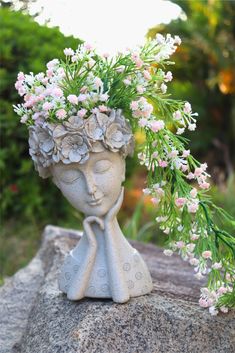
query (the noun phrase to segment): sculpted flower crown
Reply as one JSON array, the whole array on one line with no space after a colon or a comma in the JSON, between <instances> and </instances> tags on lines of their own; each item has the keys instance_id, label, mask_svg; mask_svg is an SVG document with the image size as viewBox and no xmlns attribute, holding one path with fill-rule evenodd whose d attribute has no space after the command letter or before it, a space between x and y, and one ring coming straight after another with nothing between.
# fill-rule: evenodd
<instances>
[{"instance_id":1,"label":"sculpted flower crown","mask_svg":"<svg viewBox=\"0 0 235 353\"><path fill-rule=\"evenodd\" d=\"M173 37L168 33L165 38L159 33L155 39L138 48L120 53L111 58L106 54L100 55L88 44L79 45L75 51L70 48L64 50L65 60L54 59L48 63L46 73L32 74L26 75L20 72L15 86L20 96L24 96L24 103L14 106L15 112L21 117L21 121L29 128L29 138L30 154L39 173L44 178L50 176L50 166L55 163L85 163L91 152L100 152L104 149L120 153L125 157L134 151L134 132L141 132L143 143L137 145L140 163L146 166L148 174L147 179L147 187L143 190L145 194L151 195L151 200L156 209L158 226L166 235L168 248L163 252L169 257L176 251L195 268L195 276L198 280L208 275L208 288L202 288L199 304L203 307L208 307L212 315L216 315L219 310L226 312L228 308L235 307L235 241L230 229L234 229L235 221L222 209L214 205L205 193L210 186L206 163L202 164L194 158L186 147L187 141L182 135L186 129L193 131L196 127L196 113L193 113L190 103L172 99L167 92L167 84L173 77L170 71L164 72L166 65L174 64L168 60L182 40L177 36ZM220 229L215 220L214 215L219 219L223 219L224 228Z\"/></svg>"},{"instance_id":2,"label":"sculpted flower crown","mask_svg":"<svg viewBox=\"0 0 235 353\"><path fill-rule=\"evenodd\" d=\"M120 110L113 110L105 114L98 111L90 115L86 120L78 116L70 116L67 121L63 121L61 124L45 123L41 125L34 125L29 127L29 152L35 164L35 167L41 177L45 178L50 176L50 170L49 166L60 161L66 164L75 162L83 164L89 157L89 152L101 152L107 149L113 152L119 152L125 158L128 154L132 156L134 149L134 140L131 128L127 120L122 115Z\"/></svg>"}]
</instances>

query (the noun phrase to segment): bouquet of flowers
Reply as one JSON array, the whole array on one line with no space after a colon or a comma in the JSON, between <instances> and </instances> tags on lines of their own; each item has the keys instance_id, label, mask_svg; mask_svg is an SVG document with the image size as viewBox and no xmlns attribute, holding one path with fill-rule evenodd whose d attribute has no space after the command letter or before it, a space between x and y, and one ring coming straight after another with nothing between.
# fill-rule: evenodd
<instances>
[{"instance_id":1,"label":"bouquet of flowers","mask_svg":"<svg viewBox=\"0 0 235 353\"><path fill-rule=\"evenodd\" d=\"M219 311L226 312L235 305L235 238L225 230L226 224L235 228L235 221L222 209L213 204L206 193L210 186L206 163L202 164L195 159L187 148L188 142L182 135L186 129L195 131L197 113L193 113L190 103L172 99L167 92L167 84L173 77L171 72L165 69L167 65L174 64L169 59L181 43L180 37L158 34L155 39L132 50L127 50L112 57L107 54L99 55L92 46L86 43L79 45L75 51L70 48L64 49L65 61L54 59L47 63L47 72L28 75L20 72L15 86L20 96L24 96L24 103L13 107L20 117L20 121L28 127L30 154L40 175L47 178L50 174L49 166L60 161L66 164L76 162L83 163L87 160L90 150L98 150L102 144L113 152L120 151L125 155L133 153L133 133L139 128L145 133L145 142L137 147L139 160L148 169L147 187L143 190L144 194L151 195L151 199L156 208L156 220L167 237L167 247L164 251L165 256L171 256L175 251L194 267L195 277L199 280L204 277L208 276L208 286L201 289L200 306L208 308L212 315L216 315ZM214 220L215 214L224 221L224 229L219 229Z\"/></svg>"}]
</instances>

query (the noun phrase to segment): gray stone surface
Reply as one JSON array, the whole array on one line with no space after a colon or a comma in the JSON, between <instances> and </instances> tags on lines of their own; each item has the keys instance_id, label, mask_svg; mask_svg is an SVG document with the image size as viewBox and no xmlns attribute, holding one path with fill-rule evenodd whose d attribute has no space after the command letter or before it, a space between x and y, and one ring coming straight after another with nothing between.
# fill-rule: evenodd
<instances>
[{"instance_id":1,"label":"gray stone surface","mask_svg":"<svg viewBox=\"0 0 235 353\"><path fill-rule=\"evenodd\" d=\"M221 314L216 317L211 317L207 311L199 308L197 302L201 283L194 279L191 268L177 256L167 258L162 254L162 250L152 245L132 242L133 246L141 252L151 272L154 283L154 290L151 294L137 298L132 298L127 304L116 304L109 300L84 299L79 302L71 302L58 290L57 283L58 270L65 255L77 242L79 238L79 232L48 226L45 230L42 245L37 255L27 267L17 272L0 290L0 353L122 353L197 353L235 353L235 313Z\"/></svg>"}]
</instances>

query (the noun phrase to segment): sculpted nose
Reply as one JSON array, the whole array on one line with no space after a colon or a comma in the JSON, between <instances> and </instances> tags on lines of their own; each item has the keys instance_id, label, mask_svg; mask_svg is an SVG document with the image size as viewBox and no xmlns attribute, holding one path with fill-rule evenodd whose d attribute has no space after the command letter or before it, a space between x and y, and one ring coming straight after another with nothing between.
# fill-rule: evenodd
<instances>
[{"instance_id":1,"label":"sculpted nose","mask_svg":"<svg viewBox=\"0 0 235 353\"><path fill-rule=\"evenodd\" d=\"M97 188L95 184L95 183L94 179L90 176L87 176L86 179L87 190L90 195L92 195L96 192Z\"/></svg>"}]
</instances>

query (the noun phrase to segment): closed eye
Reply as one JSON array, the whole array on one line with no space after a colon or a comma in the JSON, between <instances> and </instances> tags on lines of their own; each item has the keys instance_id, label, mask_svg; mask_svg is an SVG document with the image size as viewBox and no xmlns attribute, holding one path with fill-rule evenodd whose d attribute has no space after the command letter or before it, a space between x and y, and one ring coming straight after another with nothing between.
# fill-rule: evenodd
<instances>
[{"instance_id":1,"label":"closed eye","mask_svg":"<svg viewBox=\"0 0 235 353\"><path fill-rule=\"evenodd\" d=\"M71 183L72 183L80 178L81 178L81 172L77 170L66 170L61 173L60 177L59 177L62 182L70 184Z\"/></svg>"},{"instance_id":2,"label":"closed eye","mask_svg":"<svg viewBox=\"0 0 235 353\"><path fill-rule=\"evenodd\" d=\"M94 169L93 169L95 173L104 173L109 170L112 164L109 160L99 160L101 161L97 161L94 166Z\"/></svg>"}]
</instances>

